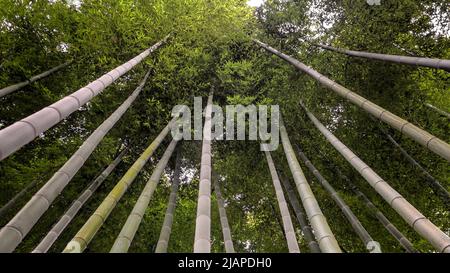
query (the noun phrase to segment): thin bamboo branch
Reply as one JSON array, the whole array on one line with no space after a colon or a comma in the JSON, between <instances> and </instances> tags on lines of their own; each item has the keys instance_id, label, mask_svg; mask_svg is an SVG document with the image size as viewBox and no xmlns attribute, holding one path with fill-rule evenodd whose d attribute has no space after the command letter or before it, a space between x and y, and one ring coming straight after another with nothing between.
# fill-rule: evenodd
<instances>
[{"instance_id":1,"label":"thin bamboo branch","mask_svg":"<svg viewBox=\"0 0 450 273\"><path fill-rule=\"evenodd\" d=\"M282 219L282 224L287 243L288 247L290 253L300 253L300 251L297 240L294 228L291 219L289 211L282 189L274 163L270 153L266 151L265 153L269 168L272 177L272 181L274 186L277 199Z\"/></svg>"},{"instance_id":2,"label":"thin bamboo branch","mask_svg":"<svg viewBox=\"0 0 450 273\"><path fill-rule=\"evenodd\" d=\"M176 206L176 200L180 182L181 162L182 145L181 143L178 149L176 159L175 170L173 176L171 190L163 224L155 251L155 253L167 253L167 250L171 232L172 228L174 214Z\"/></svg>"},{"instance_id":3,"label":"thin bamboo branch","mask_svg":"<svg viewBox=\"0 0 450 273\"><path fill-rule=\"evenodd\" d=\"M35 76L34 76L27 80L7 87L0 89L0 98L14 92L19 90L28 85L46 77L66 67L72 63L72 61L68 61L51 69L44 72Z\"/></svg>"},{"instance_id":4,"label":"thin bamboo branch","mask_svg":"<svg viewBox=\"0 0 450 273\"><path fill-rule=\"evenodd\" d=\"M35 180L29 184L23 189L18 193L0 209L0 218L2 218L6 212L10 210L13 206L14 207L18 200L23 196L32 188L37 184L38 180Z\"/></svg>"},{"instance_id":5,"label":"thin bamboo branch","mask_svg":"<svg viewBox=\"0 0 450 273\"><path fill-rule=\"evenodd\" d=\"M450 113L444 111L440 109L429 103L427 103L424 105L431 109L443 116L448 117L446 118L450 119Z\"/></svg>"},{"instance_id":6,"label":"thin bamboo branch","mask_svg":"<svg viewBox=\"0 0 450 273\"><path fill-rule=\"evenodd\" d=\"M317 44L318 47L350 56L356 57L360 57L368 59L377 60L395 63L417 66L427 67L446 70L446 71L450 72L450 60L441 59L437 59L418 57L405 56L384 54L375 53L360 51L355 51L338 48L332 47L327 45Z\"/></svg>"}]
</instances>

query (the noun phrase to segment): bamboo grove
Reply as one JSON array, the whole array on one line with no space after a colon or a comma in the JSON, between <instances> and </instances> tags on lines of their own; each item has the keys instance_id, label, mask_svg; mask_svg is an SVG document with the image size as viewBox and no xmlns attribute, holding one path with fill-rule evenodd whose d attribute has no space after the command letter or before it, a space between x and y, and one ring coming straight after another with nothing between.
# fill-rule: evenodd
<instances>
[{"instance_id":1,"label":"bamboo grove","mask_svg":"<svg viewBox=\"0 0 450 273\"><path fill-rule=\"evenodd\" d=\"M292 1L268 0L255 9L242 0L142 1L30 1L0 0L0 97L0 252L63 253L100 252L151 252L238 253L249 252L332 253L355 252L433 252L450 253L450 119L450 91L449 87L450 31L445 23L449 8L437 1L384 1L377 7L362 1ZM270 119L279 118L271 127L279 136L279 146L272 151L263 151L261 144L275 138L251 139L251 107L260 107L257 116ZM244 138L232 123L218 125L218 108L227 109L231 104L250 111L232 120L244 120ZM199 110L199 119L189 120L194 138L175 138L173 130L185 129L186 112L172 110L181 105ZM280 114L262 115L261 106L279 106Z\"/></svg>"}]
</instances>

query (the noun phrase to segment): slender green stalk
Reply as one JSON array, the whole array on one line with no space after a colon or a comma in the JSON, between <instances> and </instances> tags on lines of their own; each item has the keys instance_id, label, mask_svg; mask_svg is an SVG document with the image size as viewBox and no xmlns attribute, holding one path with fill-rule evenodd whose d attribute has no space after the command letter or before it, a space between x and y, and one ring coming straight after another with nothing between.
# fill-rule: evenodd
<instances>
[{"instance_id":1,"label":"slender green stalk","mask_svg":"<svg viewBox=\"0 0 450 273\"><path fill-rule=\"evenodd\" d=\"M345 159L351 164L380 195L400 216L424 238L428 241L440 252L450 253L450 238L423 215L400 194L396 191L346 146L338 139L321 123L317 119L301 102L301 105L310 119L316 127Z\"/></svg>"},{"instance_id":2,"label":"slender green stalk","mask_svg":"<svg viewBox=\"0 0 450 273\"><path fill-rule=\"evenodd\" d=\"M448 117L446 118L450 119L450 113L444 111L438 108L431 104L427 103L425 105L429 108L433 110L443 116Z\"/></svg>"},{"instance_id":3,"label":"slender green stalk","mask_svg":"<svg viewBox=\"0 0 450 273\"><path fill-rule=\"evenodd\" d=\"M127 149L124 149L108 166L87 188L72 204L70 207L53 227L41 241L37 247L31 253L46 253L70 223L82 207L89 199L93 194L101 185L122 160L123 156L127 153Z\"/></svg>"},{"instance_id":4,"label":"slender green stalk","mask_svg":"<svg viewBox=\"0 0 450 273\"><path fill-rule=\"evenodd\" d=\"M171 128L176 120L175 116L141 155L103 201L91 217L87 221L65 248L63 252L66 253L79 253L84 251L97 232L106 220L118 202L133 182L139 173L167 135L169 134Z\"/></svg>"},{"instance_id":5,"label":"slender green stalk","mask_svg":"<svg viewBox=\"0 0 450 273\"><path fill-rule=\"evenodd\" d=\"M280 130L281 140L288 163L304 207L312 227L315 233L316 238L322 252L327 253L340 253L341 250L332 232L324 215L323 214L315 197L303 173L299 163L296 157L288 136L287 131L283 123L281 122Z\"/></svg>"},{"instance_id":6,"label":"slender green stalk","mask_svg":"<svg viewBox=\"0 0 450 273\"><path fill-rule=\"evenodd\" d=\"M367 247L374 241L370 235L350 208L331 185L321 174L317 169L301 150L296 144L296 146L300 157L308 168L314 175L320 183L331 196L332 198L341 210L347 219L350 223L353 229L363 242L366 247Z\"/></svg>"},{"instance_id":7,"label":"slender green stalk","mask_svg":"<svg viewBox=\"0 0 450 273\"><path fill-rule=\"evenodd\" d=\"M272 178L272 180L275 190L278 203L282 219L283 228L287 243L288 247L290 253L300 253L300 251L297 240L294 228L292 222L287 204L284 196L279 178L272 158L269 152L266 151L265 153L269 168Z\"/></svg>"},{"instance_id":8,"label":"slender green stalk","mask_svg":"<svg viewBox=\"0 0 450 273\"><path fill-rule=\"evenodd\" d=\"M211 170L212 172L211 163L211 142L212 140L211 127L213 95L212 93L208 96L208 101L205 113L205 122L203 130L203 134L202 155L201 160L200 181L198 199L195 234L194 247L194 253L210 253L211 245L210 239L211 219Z\"/></svg>"},{"instance_id":9,"label":"slender green stalk","mask_svg":"<svg viewBox=\"0 0 450 273\"><path fill-rule=\"evenodd\" d=\"M297 220L299 223L304 237L311 253L322 253L319 246L315 239L312 229L306 219L293 188L292 187L289 182L284 176L280 176L280 180L283 186L287 193L289 202L295 213Z\"/></svg>"},{"instance_id":10,"label":"slender green stalk","mask_svg":"<svg viewBox=\"0 0 450 273\"><path fill-rule=\"evenodd\" d=\"M72 61L68 61L42 73L32 77L25 81L0 89L0 98L14 92L19 90L26 86L46 77L66 67L72 63Z\"/></svg>"},{"instance_id":11,"label":"slender green stalk","mask_svg":"<svg viewBox=\"0 0 450 273\"><path fill-rule=\"evenodd\" d=\"M91 134L71 157L50 179L15 216L0 232L0 252L11 252L16 248L31 229L48 209L53 202L57 197L69 183L76 174L83 166L86 161L107 134L131 106L142 90L146 82L150 72L149 71L139 85L129 97Z\"/></svg>"},{"instance_id":12,"label":"slender green stalk","mask_svg":"<svg viewBox=\"0 0 450 273\"><path fill-rule=\"evenodd\" d=\"M172 181L171 192L169 198L168 206L167 207L163 224L160 234L158 242L156 248L155 253L166 253L167 251L169 241L172 228L174 212L175 212L177 195L179 187L180 182L181 160L181 153L182 149L181 144L177 152L177 156L176 160L175 169Z\"/></svg>"},{"instance_id":13,"label":"slender green stalk","mask_svg":"<svg viewBox=\"0 0 450 273\"><path fill-rule=\"evenodd\" d=\"M333 47L326 45L319 44L315 46L328 50L355 57L360 57L370 59L396 63L410 65L427 67L446 70L446 71L450 72L450 60L440 59L436 59L419 57L415 57L395 55L383 54L375 53L360 51L355 51L338 48Z\"/></svg>"},{"instance_id":14,"label":"slender green stalk","mask_svg":"<svg viewBox=\"0 0 450 273\"><path fill-rule=\"evenodd\" d=\"M220 219L224 241L225 249L226 253L235 253L234 247L232 239L231 232L225 208L224 202L221 191L217 176L213 174L214 189L216 197L219 210Z\"/></svg>"},{"instance_id":15,"label":"slender green stalk","mask_svg":"<svg viewBox=\"0 0 450 273\"><path fill-rule=\"evenodd\" d=\"M421 171L421 173L425 179L426 183L434 190L437 195L439 195L444 202L447 207L450 208L450 193L442 185L439 181L435 178L423 167L394 139L384 128L374 121L377 125L380 130L385 134L388 139L393 145L399 149L402 154L407 160L408 162Z\"/></svg>"},{"instance_id":16,"label":"slender green stalk","mask_svg":"<svg viewBox=\"0 0 450 273\"><path fill-rule=\"evenodd\" d=\"M286 61L298 69L306 73L319 82L346 99L363 109L368 113L388 124L440 156L450 162L450 145L447 143L401 118L388 111L346 88L342 86L309 67L288 55L284 54L269 46L255 39L254 40L256 43L266 50Z\"/></svg>"},{"instance_id":17,"label":"slender green stalk","mask_svg":"<svg viewBox=\"0 0 450 273\"><path fill-rule=\"evenodd\" d=\"M178 142L176 140L172 140L162 157L155 168L151 176L137 201L134 207L116 240L110 251L112 253L124 253L128 252L128 250L139 227L151 199L165 169L169 160L173 153Z\"/></svg>"}]
</instances>

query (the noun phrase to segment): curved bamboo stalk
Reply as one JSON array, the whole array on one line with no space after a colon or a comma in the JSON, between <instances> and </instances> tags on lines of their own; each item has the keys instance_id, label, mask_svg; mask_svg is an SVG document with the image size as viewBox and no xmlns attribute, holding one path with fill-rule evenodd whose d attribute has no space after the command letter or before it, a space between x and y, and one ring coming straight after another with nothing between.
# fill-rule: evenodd
<instances>
[{"instance_id":1,"label":"curved bamboo stalk","mask_svg":"<svg viewBox=\"0 0 450 273\"><path fill-rule=\"evenodd\" d=\"M111 191L108 195L75 236L67 245L63 252L66 253L80 253L84 251L97 232L106 220L111 212L133 182L139 173L167 135L169 134L171 128L177 119L173 118L165 128L160 133L135 162Z\"/></svg>"},{"instance_id":2,"label":"curved bamboo stalk","mask_svg":"<svg viewBox=\"0 0 450 273\"><path fill-rule=\"evenodd\" d=\"M175 169L172 181L171 192L169 198L168 206L167 207L163 224L160 234L158 242L156 248L155 253L167 253L168 244L172 228L174 212L175 212L177 195L179 187L180 182L181 160L181 154L182 148L181 143L179 149L178 147Z\"/></svg>"},{"instance_id":3,"label":"curved bamboo stalk","mask_svg":"<svg viewBox=\"0 0 450 273\"><path fill-rule=\"evenodd\" d=\"M369 210L377 219L383 226L399 243L406 251L410 253L414 253L418 252L413 246L411 242L396 228L378 208L370 201L366 195L359 190L356 186L347 176L343 174L339 167L337 166L330 160L322 152L318 151L321 156L333 169L347 184L352 190L364 203Z\"/></svg>"},{"instance_id":4,"label":"curved bamboo stalk","mask_svg":"<svg viewBox=\"0 0 450 273\"><path fill-rule=\"evenodd\" d=\"M433 68L446 70L446 71L450 72L450 60L415 57L395 55L383 54L375 53L360 51L355 51L338 48L332 47L327 45L317 44L318 47L350 56L356 57L360 57L368 59L377 60L395 63L411 65L416 66L420 66Z\"/></svg>"},{"instance_id":5,"label":"curved bamboo stalk","mask_svg":"<svg viewBox=\"0 0 450 273\"><path fill-rule=\"evenodd\" d=\"M50 205L69 183L86 161L105 136L130 107L140 93L144 86L149 75L149 71L139 85L126 101L96 129L72 156L52 177L32 198L16 215L0 232L0 252L10 252L14 250L49 207Z\"/></svg>"},{"instance_id":6,"label":"curved bamboo stalk","mask_svg":"<svg viewBox=\"0 0 450 273\"><path fill-rule=\"evenodd\" d=\"M282 121L280 121L280 131L281 139L285 154L297 188L310 223L314 231L319 245L322 252L327 253L338 253L342 252L332 232L324 215L323 214L315 197L303 173L299 163L296 157L288 136L286 129Z\"/></svg>"},{"instance_id":7,"label":"curved bamboo stalk","mask_svg":"<svg viewBox=\"0 0 450 273\"><path fill-rule=\"evenodd\" d=\"M211 217L211 170L212 172L211 163L211 142L212 140L211 127L213 94L211 93L208 98L207 106L205 112L205 121L203 131L202 153L201 162L200 179L197 210L194 246L194 253L210 253L211 244L210 239Z\"/></svg>"},{"instance_id":8,"label":"curved bamboo stalk","mask_svg":"<svg viewBox=\"0 0 450 273\"><path fill-rule=\"evenodd\" d=\"M72 63L72 61L68 61L51 69L44 72L35 76L34 76L27 80L7 87L0 89L0 98L9 94L13 92L17 91L26 86L30 84L46 77L47 77L53 73L58 71L66 67Z\"/></svg>"},{"instance_id":9,"label":"curved bamboo stalk","mask_svg":"<svg viewBox=\"0 0 450 273\"><path fill-rule=\"evenodd\" d=\"M450 193L443 187L439 181L435 178L423 167L394 139L384 128L377 123L377 126L386 136L393 145L399 149L402 154L407 160L408 162L421 171L421 173L424 177L427 184L434 190L437 195L439 195L444 202L446 206L450 208Z\"/></svg>"},{"instance_id":10,"label":"curved bamboo stalk","mask_svg":"<svg viewBox=\"0 0 450 273\"><path fill-rule=\"evenodd\" d=\"M115 241L109 253L127 253L129 248L138 229L151 199L165 169L169 160L172 155L175 148L178 142L176 140L172 140L162 157L156 166L151 176L142 192L137 201L126 222L123 226L121 231Z\"/></svg>"},{"instance_id":11,"label":"curved bamboo stalk","mask_svg":"<svg viewBox=\"0 0 450 273\"><path fill-rule=\"evenodd\" d=\"M294 228L291 219L289 211L281 186L275 166L272 158L269 152L266 151L265 153L271 175L273 184L275 189L277 199L280 211L282 217L282 221L284 232L286 239L288 247L290 253L300 253L300 251L297 240Z\"/></svg>"},{"instance_id":12,"label":"curved bamboo stalk","mask_svg":"<svg viewBox=\"0 0 450 273\"><path fill-rule=\"evenodd\" d=\"M220 219L224 240L224 244L226 253L235 253L234 247L232 239L231 232L225 208L224 202L221 191L220 186L218 182L217 176L213 174L213 179L214 189L216 197L219 210Z\"/></svg>"},{"instance_id":13,"label":"curved bamboo stalk","mask_svg":"<svg viewBox=\"0 0 450 273\"><path fill-rule=\"evenodd\" d=\"M380 195L411 227L434 246L440 252L450 253L450 237L448 236L438 228L428 219L423 215L400 194L396 191L356 155L318 121L316 117L301 103L300 103L310 119L316 127L345 159L351 164Z\"/></svg>"},{"instance_id":14,"label":"curved bamboo stalk","mask_svg":"<svg viewBox=\"0 0 450 273\"><path fill-rule=\"evenodd\" d=\"M448 117L446 118L450 119L450 113L444 111L438 108L431 104L427 103L424 105L431 109L443 116Z\"/></svg>"},{"instance_id":15,"label":"curved bamboo stalk","mask_svg":"<svg viewBox=\"0 0 450 273\"><path fill-rule=\"evenodd\" d=\"M346 88L333 81L297 60L287 55L282 53L271 47L255 39L254 40L256 43L266 50L295 66L298 69L306 73L325 86L344 98L355 104L366 111L368 113L388 124L440 156L450 161L450 145L440 139L421 129L407 121L399 117Z\"/></svg>"},{"instance_id":16,"label":"curved bamboo stalk","mask_svg":"<svg viewBox=\"0 0 450 273\"><path fill-rule=\"evenodd\" d=\"M0 209L0 218L2 218L7 211L14 207L18 200L23 196L32 188L37 184L38 180L34 180L33 182L29 184L23 189L18 193Z\"/></svg>"},{"instance_id":17,"label":"curved bamboo stalk","mask_svg":"<svg viewBox=\"0 0 450 273\"><path fill-rule=\"evenodd\" d=\"M345 202L339 195L336 191L322 175L296 144L297 151L300 157L308 168L314 175L320 183L331 196L332 198L341 210L347 219L350 223L353 229L357 234L363 242L365 247L367 247L374 241L357 217L350 208Z\"/></svg>"},{"instance_id":18,"label":"curved bamboo stalk","mask_svg":"<svg viewBox=\"0 0 450 273\"><path fill-rule=\"evenodd\" d=\"M311 228L308 223L293 189L287 180L283 176L279 176L283 186L287 193L289 201L295 213L297 219L299 223L305 239L309 249L311 253L321 253L320 248L318 244L315 239L314 235Z\"/></svg>"},{"instance_id":19,"label":"curved bamboo stalk","mask_svg":"<svg viewBox=\"0 0 450 273\"><path fill-rule=\"evenodd\" d=\"M47 252L58 238L73 219L82 207L89 199L92 195L117 166L120 163L127 152L127 149L124 149L107 167L87 188L72 204L70 207L53 227L41 241L31 253L47 253Z\"/></svg>"},{"instance_id":20,"label":"curved bamboo stalk","mask_svg":"<svg viewBox=\"0 0 450 273\"><path fill-rule=\"evenodd\" d=\"M118 67L70 95L47 107L1 130L0 131L0 160L3 160L37 137L41 134L60 122L103 91L107 87L138 64L150 54L162 45L168 37L162 40L126 63Z\"/></svg>"}]
</instances>

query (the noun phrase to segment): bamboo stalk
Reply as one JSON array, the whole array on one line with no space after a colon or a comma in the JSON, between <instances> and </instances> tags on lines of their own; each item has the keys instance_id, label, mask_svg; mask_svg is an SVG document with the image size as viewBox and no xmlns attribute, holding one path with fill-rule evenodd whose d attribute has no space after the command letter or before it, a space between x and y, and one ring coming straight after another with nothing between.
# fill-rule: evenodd
<instances>
[{"instance_id":1,"label":"bamboo stalk","mask_svg":"<svg viewBox=\"0 0 450 273\"><path fill-rule=\"evenodd\" d=\"M450 72L450 60L441 59L437 59L418 57L405 56L384 54L374 53L362 51L355 51L338 48L332 47L327 45L317 44L318 47L350 56L356 57L360 57L368 59L377 60L395 63L417 66L429 67L431 68L442 69Z\"/></svg>"},{"instance_id":2,"label":"bamboo stalk","mask_svg":"<svg viewBox=\"0 0 450 273\"><path fill-rule=\"evenodd\" d=\"M214 189L216 197L219 210L220 221L221 223L222 232L224 239L224 244L226 253L235 253L234 247L232 239L231 232L225 208L224 202L221 191L220 186L218 182L217 176L213 174Z\"/></svg>"},{"instance_id":3,"label":"bamboo stalk","mask_svg":"<svg viewBox=\"0 0 450 273\"><path fill-rule=\"evenodd\" d=\"M178 147L175 169L172 181L171 192L169 198L168 206L167 207L163 224L160 234L158 242L156 248L155 253L167 253L168 244L172 228L174 212L175 212L177 195L179 187L180 182L181 160L181 154L182 148L181 143L179 149Z\"/></svg>"},{"instance_id":4,"label":"bamboo stalk","mask_svg":"<svg viewBox=\"0 0 450 273\"><path fill-rule=\"evenodd\" d=\"M316 199L302 171L291 144L284 124L281 121L280 130L281 140L287 160L300 196L307 215L315 234L317 241L322 252L327 253L340 253L341 250L331 230L325 217L322 212Z\"/></svg>"},{"instance_id":5,"label":"bamboo stalk","mask_svg":"<svg viewBox=\"0 0 450 273\"><path fill-rule=\"evenodd\" d=\"M66 67L72 63L72 61L68 61L44 72L35 76L34 76L27 80L7 87L0 89L0 98L14 92L19 90L28 85L46 77Z\"/></svg>"},{"instance_id":6,"label":"bamboo stalk","mask_svg":"<svg viewBox=\"0 0 450 273\"><path fill-rule=\"evenodd\" d=\"M211 245L210 237L211 221L211 156L211 142L212 140L211 127L213 95L212 91L208 98L208 101L205 113L205 121L203 131L202 155L201 160L200 181L198 199L194 246L194 253L210 253Z\"/></svg>"},{"instance_id":7,"label":"bamboo stalk","mask_svg":"<svg viewBox=\"0 0 450 273\"><path fill-rule=\"evenodd\" d=\"M450 113L444 111L438 108L431 104L427 103L425 105L429 108L433 110L443 116L448 117L446 118L450 119Z\"/></svg>"},{"instance_id":8,"label":"bamboo stalk","mask_svg":"<svg viewBox=\"0 0 450 273\"><path fill-rule=\"evenodd\" d=\"M407 121L397 116L383 108L373 103L368 100L335 82L290 56L286 55L267 45L255 39L254 40L257 44L269 52L277 56L291 64L298 69L306 73L316 80L336 93L346 99L363 109L368 113L388 124L427 148L450 162L450 145L440 139L421 129Z\"/></svg>"},{"instance_id":9,"label":"bamboo stalk","mask_svg":"<svg viewBox=\"0 0 450 273\"><path fill-rule=\"evenodd\" d=\"M46 253L74 218L78 212L83 206L90 198L97 189L102 185L105 180L117 166L122 160L126 153L127 153L128 149L124 149L104 170L87 188L72 204L69 208L60 219L47 234L36 247L31 253Z\"/></svg>"},{"instance_id":10,"label":"bamboo stalk","mask_svg":"<svg viewBox=\"0 0 450 273\"><path fill-rule=\"evenodd\" d=\"M144 216L146 210L160 180L163 172L166 167L169 160L173 153L178 142L176 140L172 140L162 157L155 168L151 176L141 194L138 199L125 224L124 224L120 233L116 239L109 253L127 253L129 248L140 225Z\"/></svg>"},{"instance_id":11,"label":"bamboo stalk","mask_svg":"<svg viewBox=\"0 0 450 273\"><path fill-rule=\"evenodd\" d=\"M63 252L66 253L80 253L84 251L97 232L106 220L118 202L128 189L147 162L164 139L169 133L176 120L175 116L169 123L160 133L135 162L112 190L75 236L67 245Z\"/></svg>"},{"instance_id":12,"label":"bamboo stalk","mask_svg":"<svg viewBox=\"0 0 450 273\"><path fill-rule=\"evenodd\" d=\"M304 237L311 253L321 253L320 248L318 244L315 239L312 229L307 221L305 216L302 210L298 200L292 187L288 181L283 176L279 176L283 186L287 193L289 201L299 223Z\"/></svg>"},{"instance_id":13,"label":"bamboo stalk","mask_svg":"<svg viewBox=\"0 0 450 273\"><path fill-rule=\"evenodd\" d=\"M345 159L354 167L386 202L415 230L424 238L432 244L439 252L450 253L450 238L414 207L400 194L396 191L346 146L319 122L315 116L301 103L300 103L310 119L316 127Z\"/></svg>"},{"instance_id":14,"label":"bamboo stalk","mask_svg":"<svg viewBox=\"0 0 450 273\"><path fill-rule=\"evenodd\" d=\"M38 180L35 180L29 184L23 189L18 193L1 208L0 209L0 218L2 218L6 212L16 205L17 201L23 196L32 188L37 184Z\"/></svg>"},{"instance_id":15,"label":"bamboo stalk","mask_svg":"<svg viewBox=\"0 0 450 273\"><path fill-rule=\"evenodd\" d=\"M285 199L274 163L270 153L266 151L265 153L271 175L273 184L275 189L277 199L282 219L282 224L287 243L288 247L290 253L300 253L300 251L297 240L294 228L291 219L288 207Z\"/></svg>"},{"instance_id":16,"label":"bamboo stalk","mask_svg":"<svg viewBox=\"0 0 450 273\"><path fill-rule=\"evenodd\" d=\"M139 85L129 97L91 134L71 157L50 179L15 216L7 225L0 230L0 252L12 252L20 243L49 207L56 198L63 190L81 168L92 153L102 140L129 108L143 89L149 75L149 71Z\"/></svg>"},{"instance_id":17,"label":"bamboo stalk","mask_svg":"<svg viewBox=\"0 0 450 273\"><path fill-rule=\"evenodd\" d=\"M49 106L1 130L0 131L0 161L6 158L37 137L41 134L60 122L103 91L107 87L138 64L164 43L168 37L167 37L124 64L114 69L91 83L68 96Z\"/></svg>"},{"instance_id":18,"label":"bamboo stalk","mask_svg":"<svg viewBox=\"0 0 450 273\"><path fill-rule=\"evenodd\" d=\"M450 193L443 187L439 181L435 178L423 167L394 139L383 127L376 123L377 126L382 133L385 134L388 139L393 145L399 149L402 154L407 160L408 162L421 171L421 173L425 179L426 183L431 187L436 194L441 197L441 198L447 207L450 208Z\"/></svg>"},{"instance_id":19,"label":"bamboo stalk","mask_svg":"<svg viewBox=\"0 0 450 273\"><path fill-rule=\"evenodd\" d=\"M331 196L333 200L336 203L347 219L355 232L363 242L365 247L369 247L370 243L374 241L357 217L343 199L339 195L336 191L331 185L321 174L317 169L296 144L297 151L300 157L308 168L314 175L320 183Z\"/></svg>"}]
</instances>

